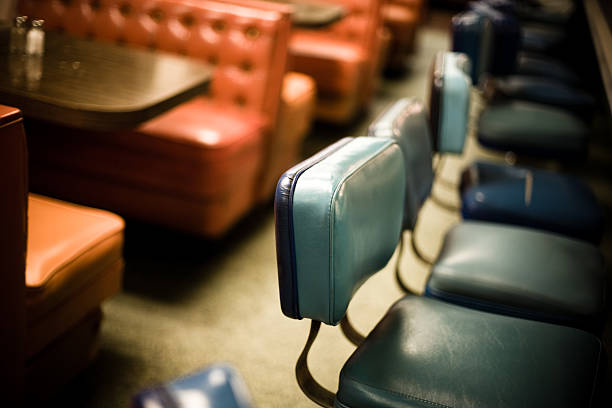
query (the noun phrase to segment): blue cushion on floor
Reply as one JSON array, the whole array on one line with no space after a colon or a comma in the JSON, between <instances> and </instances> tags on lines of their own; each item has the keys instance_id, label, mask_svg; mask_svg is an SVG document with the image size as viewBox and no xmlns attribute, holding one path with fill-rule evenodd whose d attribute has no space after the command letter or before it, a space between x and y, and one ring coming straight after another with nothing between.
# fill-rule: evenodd
<instances>
[{"instance_id":1,"label":"blue cushion on floor","mask_svg":"<svg viewBox=\"0 0 612 408\"><path fill-rule=\"evenodd\" d=\"M232 366L226 363L218 363L207 367L203 370L178 379L164 385L143 391L134 397L132 401L132 408L204 408L252 408L253 404L247 386L238 371Z\"/></svg>"},{"instance_id":2,"label":"blue cushion on floor","mask_svg":"<svg viewBox=\"0 0 612 408\"><path fill-rule=\"evenodd\" d=\"M479 118L478 129L478 140L483 146L498 150L511 151L546 157L572 159L581 159L585 157L586 153L589 130L585 123L576 116L562 109L521 101L512 101L495 104L486 107Z\"/></svg>"},{"instance_id":3,"label":"blue cushion on floor","mask_svg":"<svg viewBox=\"0 0 612 408\"><path fill-rule=\"evenodd\" d=\"M336 408L376 407L380 408L507 407L589 407L593 405L593 396L603 352L600 341L594 336L581 330L471 310L431 299L409 296L396 303L353 354L342 369L336 401Z\"/></svg>"},{"instance_id":4,"label":"blue cushion on floor","mask_svg":"<svg viewBox=\"0 0 612 408\"><path fill-rule=\"evenodd\" d=\"M465 306L504 314L574 326L596 331L601 330L605 305L606 277L603 257L597 248L590 243L547 232L520 227L473 221L466 221L453 227L445 237L443 246L433 267L426 288L426 295Z\"/></svg>"},{"instance_id":5,"label":"blue cushion on floor","mask_svg":"<svg viewBox=\"0 0 612 408\"><path fill-rule=\"evenodd\" d=\"M595 99L589 94L566 83L553 79L534 76L511 75L497 80L495 84L496 89L502 95L508 98L514 99L518 99L584 112L588 112L592 111L595 105Z\"/></svg>"},{"instance_id":6,"label":"blue cushion on floor","mask_svg":"<svg viewBox=\"0 0 612 408\"><path fill-rule=\"evenodd\" d=\"M519 168L498 163L484 162L475 162L464 171L461 189L463 218L519 225L551 231L589 241L596 244L600 242L603 232L603 217L595 196L585 184L575 177L542 170Z\"/></svg>"}]
</instances>

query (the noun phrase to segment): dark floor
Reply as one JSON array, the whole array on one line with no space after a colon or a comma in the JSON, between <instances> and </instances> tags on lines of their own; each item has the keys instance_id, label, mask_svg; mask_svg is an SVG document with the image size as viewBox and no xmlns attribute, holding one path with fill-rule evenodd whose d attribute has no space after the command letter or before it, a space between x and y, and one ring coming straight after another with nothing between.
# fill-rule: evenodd
<instances>
[{"instance_id":1,"label":"dark floor","mask_svg":"<svg viewBox=\"0 0 612 408\"><path fill-rule=\"evenodd\" d=\"M99 355L90 367L55 396L50 406L75 407L127 407L131 396L143 388L184 375L216 361L228 361L235 365L244 376L258 407L310 407L314 405L301 394L293 376L293 366L306 338L308 322L286 319L280 312L277 290L272 202L254 210L224 240L208 241L128 221L125 257L126 263L124 291L104 304L105 315ZM387 105L401 96L427 97L427 73L435 51L448 48L449 12L432 12L419 37L418 53L411 59L411 71L401 78L384 81L371 110L349 129L315 125L305 144L304 157L344 136L363 135L367 124ZM612 264L612 139L609 116L599 122L600 132L594 136L588 162L563 169L576 173L590 184L599 198L606 216L606 232L602 247L608 266ZM394 281L391 268L387 267L359 290L350 308L354 323L360 331L367 332L401 294ZM327 388L336 389L339 369L353 349L336 328L324 327L311 353L310 364L315 375ZM445 230L460 219L458 214L445 212L427 203L422 214L418 239L425 253L434 256ZM472 137L464 156L450 159L444 170L444 178L456 180L460 167L475 156L491 155L477 147ZM399 261L405 263L406 279L415 288L421 288L428 273L409 253ZM612 381L607 378L602 406L612 406ZM609 350L612 345L612 324L608 324L603 340ZM437 185L436 190L450 200L457 200L456 193Z\"/></svg>"}]
</instances>

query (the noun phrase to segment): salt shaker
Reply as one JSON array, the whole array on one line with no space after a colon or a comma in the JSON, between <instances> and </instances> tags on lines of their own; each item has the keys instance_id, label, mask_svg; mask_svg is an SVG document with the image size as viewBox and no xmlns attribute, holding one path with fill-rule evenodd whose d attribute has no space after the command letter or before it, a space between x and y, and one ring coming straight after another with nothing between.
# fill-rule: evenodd
<instances>
[{"instance_id":1,"label":"salt shaker","mask_svg":"<svg viewBox=\"0 0 612 408\"><path fill-rule=\"evenodd\" d=\"M44 52L44 48L45 34L43 28L44 20L38 19L32 21L32 28L28 31L26 41L26 55L42 55Z\"/></svg>"},{"instance_id":2,"label":"salt shaker","mask_svg":"<svg viewBox=\"0 0 612 408\"><path fill-rule=\"evenodd\" d=\"M14 54L23 54L26 50L26 43L27 27L26 25L28 17L26 16L19 16L15 18L14 23L10 31L10 52Z\"/></svg>"}]
</instances>

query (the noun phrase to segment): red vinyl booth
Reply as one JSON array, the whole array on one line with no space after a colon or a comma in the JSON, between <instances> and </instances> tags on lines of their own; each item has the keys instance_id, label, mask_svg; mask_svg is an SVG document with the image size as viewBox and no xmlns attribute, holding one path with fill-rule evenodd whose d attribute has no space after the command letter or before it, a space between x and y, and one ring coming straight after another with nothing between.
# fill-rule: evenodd
<instances>
[{"instance_id":1,"label":"red vinyl booth","mask_svg":"<svg viewBox=\"0 0 612 408\"><path fill-rule=\"evenodd\" d=\"M391 38L385 68L390 71L400 71L405 68L406 58L414 52L418 26L424 16L424 0L388 0L382 7L384 26L389 30Z\"/></svg>"},{"instance_id":2,"label":"red vinyl booth","mask_svg":"<svg viewBox=\"0 0 612 408\"><path fill-rule=\"evenodd\" d=\"M103 301L120 290L123 270L122 248L124 220L113 214L28 193L27 168L27 150L20 111L0 105L0 186L4 192L0 201L3 230L0 246L1 281L3 290L0 303L3 322L3 331L0 342L4 347L1 360L3 376L2 400L10 406L22 406L24 395L29 399L42 398L68 380L91 361L97 349L97 339L102 315L100 306Z\"/></svg>"},{"instance_id":3,"label":"red vinyl booth","mask_svg":"<svg viewBox=\"0 0 612 408\"><path fill-rule=\"evenodd\" d=\"M168 0L22 0L19 4L20 12L34 18L44 18L47 30L63 30L72 35L183 54L207 61L215 67L209 94L189 101L143 124L136 129L109 133L54 127L50 138L50 124L33 124L30 138L32 185L36 191L115 211L128 217L210 237L216 237L226 232L257 202L270 198L278 176L289 164L298 159L299 145L308 127L314 96L314 88L308 93L296 95L296 89L304 89L311 79L296 73L286 76L288 39L290 27L289 13L282 8L265 10L208 1ZM287 126L294 116L301 126L292 128ZM278 151L283 143L286 150Z\"/></svg>"},{"instance_id":4,"label":"red vinyl booth","mask_svg":"<svg viewBox=\"0 0 612 408\"><path fill-rule=\"evenodd\" d=\"M333 0L345 6L347 13L342 19L328 26L317 28L294 28L291 38L289 50L292 70L303 72L316 80L318 96L316 110L316 118L335 123L346 123L354 119L358 112L366 107L376 87L384 52L384 39L381 12L382 0Z\"/></svg>"}]
</instances>

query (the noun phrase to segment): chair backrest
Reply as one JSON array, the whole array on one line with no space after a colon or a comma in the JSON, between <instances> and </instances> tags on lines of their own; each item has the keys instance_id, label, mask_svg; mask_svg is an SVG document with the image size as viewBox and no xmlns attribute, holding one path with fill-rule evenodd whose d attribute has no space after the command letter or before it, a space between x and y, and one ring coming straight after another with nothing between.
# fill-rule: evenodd
<instances>
[{"instance_id":1,"label":"chair backrest","mask_svg":"<svg viewBox=\"0 0 612 408\"><path fill-rule=\"evenodd\" d=\"M403 225L404 229L412 230L415 226L419 210L429 195L433 184L434 176L432 165L432 154L431 139L427 114L422 102L416 98L404 98L394 103L379 116L370 126L368 132L369 136L377 137L392 138L399 144L405 159L406 192Z\"/></svg>"},{"instance_id":2,"label":"chair backrest","mask_svg":"<svg viewBox=\"0 0 612 408\"><path fill-rule=\"evenodd\" d=\"M62 30L72 35L187 55L204 60L215 66L214 76L210 87L210 95L215 101L265 113L273 123L277 114L283 77L286 69L290 17L287 13L203 0L19 0L19 12L32 17L45 19L45 28L49 30Z\"/></svg>"},{"instance_id":3,"label":"chair backrest","mask_svg":"<svg viewBox=\"0 0 612 408\"><path fill-rule=\"evenodd\" d=\"M394 252L400 237L403 212L405 177L404 162L400 147L393 139L383 138L361 137L343 139L312 158L292 168L280 179L275 199L276 242L282 312L293 318L308 318L335 325L341 320L355 291L372 275L384 267Z\"/></svg>"},{"instance_id":4,"label":"chair backrest","mask_svg":"<svg viewBox=\"0 0 612 408\"><path fill-rule=\"evenodd\" d=\"M430 123L434 149L442 153L462 153L467 132L470 104L471 80L468 74L470 67L470 61L466 54L440 51L436 54L431 73L430 113Z\"/></svg>"},{"instance_id":5,"label":"chair backrest","mask_svg":"<svg viewBox=\"0 0 612 408\"><path fill-rule=\"evenodd\" d=\"M491 62L493 39L492 25L490 19L473 11L468 11L454 15L451 21L452 31L452 50L466 54L472 62L470 74L473 83L477 85L482 74L490 71Z\"/></svg>"},{"instance_id":6,"label":"chair backrest","mask_svg":"<svg viewBox=\"0 0 612 408\"><path fill-rule=\"evenodd\" d=\"M471 2L470 9L474 12L490 20L493 28L493 40L490 69L490 73L495 76L501 76L511 74L515 71L521 44L521 34L520 25L516 17L511 14L506 14L498 10L483 2Z\"/></svg>"}]
</instances>

